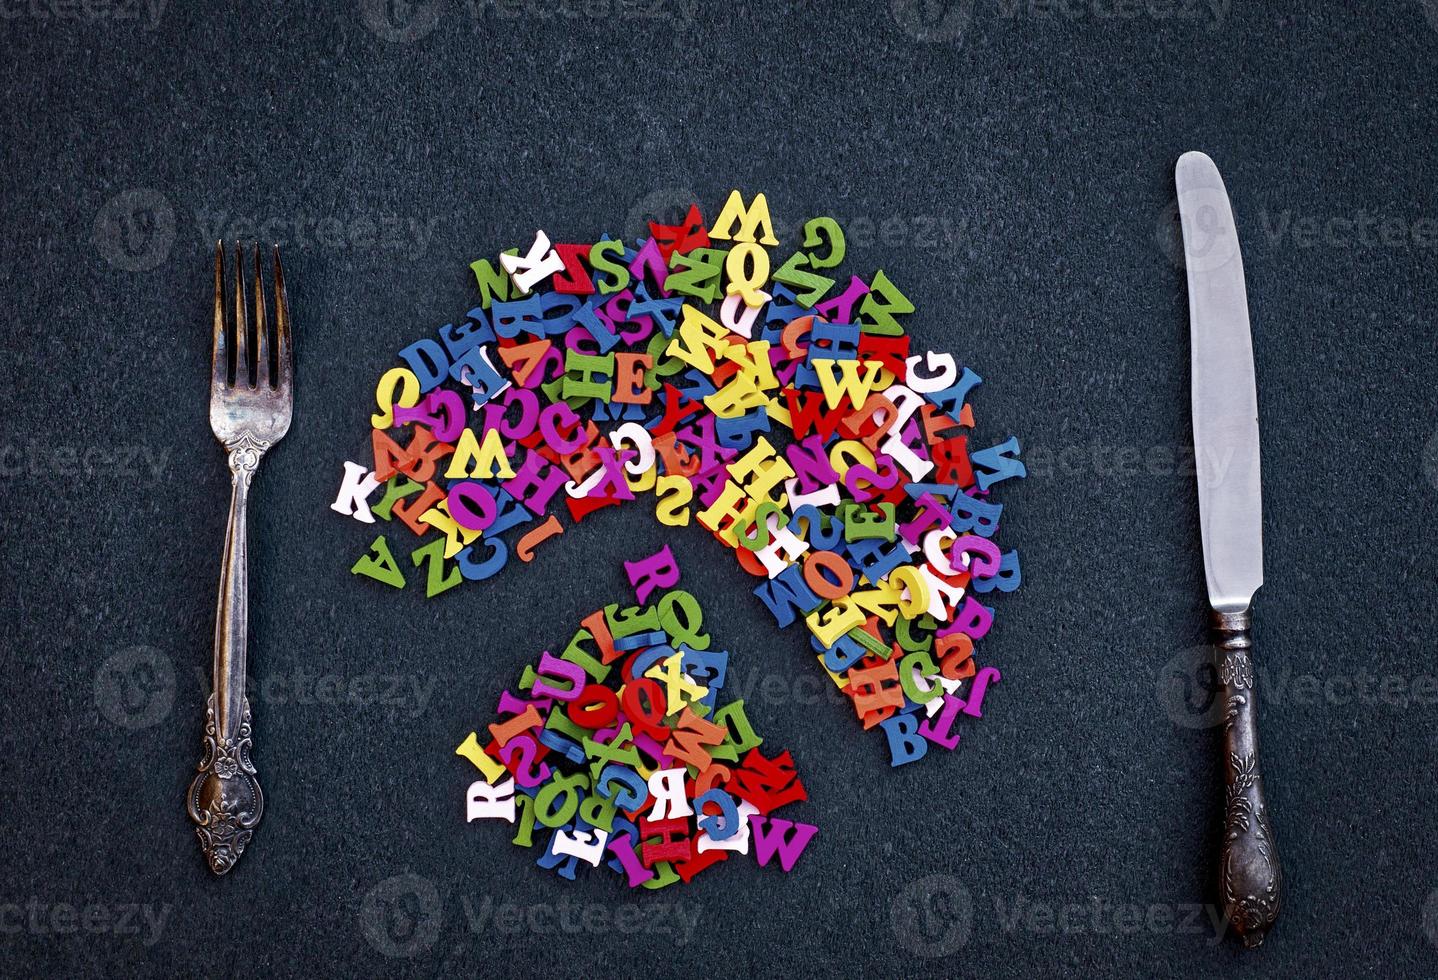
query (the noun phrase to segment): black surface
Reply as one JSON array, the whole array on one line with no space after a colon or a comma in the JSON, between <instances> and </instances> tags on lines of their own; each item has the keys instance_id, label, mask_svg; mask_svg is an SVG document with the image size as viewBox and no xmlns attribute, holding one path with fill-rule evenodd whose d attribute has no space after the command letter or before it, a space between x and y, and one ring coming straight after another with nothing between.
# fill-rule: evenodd
<instances>
[{"instance_id":1,"label":"black surface","mask_svg":"<svg viewBox=\"0 0 1438 980\"><path fill-rule=\"evenodd\" d=\"M10 972L679 974L749 972L987 975L1422 975L1438 961L1434 857L1434 523L1438 516L1435 80L1438 10L1421 4L1234 3L1214 12L1164 4L954 4L947 21L917 1L795 9L775 4L696 4L689 19L646 20L614 1L569 7L442 4L433 22L409 7L412 41L381 38L361 7L170 5L135 22L101 15L109 7L6 6L3 33L3 481L4 684L0 708L0 958ZM494 582L426 602L417 588L393 595L348 575L365 531L328 511L344 459L363 451L370 390L395 350L464 311L474 295L466 263L545 229L562 241L614 232L690 190L712 211L731 187L766 192L782 223L830 212L850 225L852 269L885 268L919 306L909 328L923 344L960 355L988 379L974 399L983 433L1023 438L1033 475L1005 492L1005 541L1023 549L1025 580L983 648L1006 676L960 751L897 772L836 700L795 707L817 689L799 634L775 629L728 555L693 533L672 541L746 684L756 726L799 759L822 831L791 876L732 862L683 889L627 897L607 875L563 888L494 827L462 823L465 768L450 753L522 662L625 589L620 564L665 540L642 508L602 513ZM1191 147L1209 151L1228 179L1243 238L1261 384L1267 579L1257 610L1268 790L1287 872L1286 910L1263 950L1244 955L1189 911L1213 898L1219 736L1158 690L1201 640L1204 608L1193 480L1176 456L1189 441L1186 292L1172 250L1173 162ZM270 805L248 854L224 881L206 871L180 803L198 748L227 478L205 422L208 240L262 232L285 241L301 363L295 429L267 462L256 485L253 557L256 757ZM393 674L430 692L396 705L294 687L318 675L346 685ZM432 228L422 246L365 237L365 218ZM599 918L629 904L664 909L656 926L599 929ZM509 933L501 905L553 908ZM133 904L165 918L158 931L117 920ZM96 932L57 930L88 905ZM136 207L162 222L114 232Z\"/></svg>"}]
</instances>

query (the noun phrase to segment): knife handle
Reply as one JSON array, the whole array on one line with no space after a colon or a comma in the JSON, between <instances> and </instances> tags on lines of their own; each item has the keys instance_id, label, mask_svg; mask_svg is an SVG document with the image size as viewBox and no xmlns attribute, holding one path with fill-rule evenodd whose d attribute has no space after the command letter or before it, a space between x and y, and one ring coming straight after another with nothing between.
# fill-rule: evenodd
<instances>
[{"instance_id":1,"label":"knife handle","mask_svg":"<svg viewBox=\"0 0 1438 980\"><path fill-rule=\"evenodd\" d=\"M1212 624L1219 649L1218 675L1226 708L1224 741L1226 793L1223 840L1221 845L1220 890L1226 917L1249 949L1260 945L1280 912L1282 870L1263 792L1258 747L1257 720L1258 705L1251 633L1251 610L1237 612L1213 612Z\"/></svg>"}]
</instances>

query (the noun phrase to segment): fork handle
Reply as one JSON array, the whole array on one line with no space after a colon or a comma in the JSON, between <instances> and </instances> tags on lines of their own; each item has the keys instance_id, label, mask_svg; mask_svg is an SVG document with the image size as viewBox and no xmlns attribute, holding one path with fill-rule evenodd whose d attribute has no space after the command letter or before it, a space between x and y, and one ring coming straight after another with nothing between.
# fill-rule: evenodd
<instances>
[{"instance_id":1,"label":"fork handle","mask_svg":"<svg viewBox=\"0 0 1438 980\"><path fill-rule=\"evenodd\" d=\"M217 603L213 669L213 691L208 702L203 755L188 794L187 809L210 867L215 874L226 874L242 854L263 812L263 796L249 755L251 747L251 716L245 690L246 670L248 589L247 572L247 503L249 486L268 444L244 437L228 446L232 489Z\"/></svg>"},{"instance_id":2,"label":"fork handle","mask_svg":"<svg viewBox=\"0 0 1438 980\"><path fill-rule=\"evenodd\" d=\"M1226 792L1224 828L1220 860L1220 889L1226 917L1249 949L1260 945L1280 912L1282 871L1264 794L1259 760L1257 722L1257 675L1254 667L1250 609L1237 612L1212 612L1212 627L1220 651L1218 669L1226 711L1224 735Z\"/></svg>"}]
</instances>

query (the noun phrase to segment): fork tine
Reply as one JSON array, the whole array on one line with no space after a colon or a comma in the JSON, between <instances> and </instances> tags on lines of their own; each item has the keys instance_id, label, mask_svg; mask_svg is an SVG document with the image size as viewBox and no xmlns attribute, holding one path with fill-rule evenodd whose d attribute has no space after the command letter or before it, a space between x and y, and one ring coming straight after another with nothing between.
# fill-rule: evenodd
<instances>
[{"instance_id":1,"label":"fork tine","mask_svg":"<svg viewBox=\"0 0 1438 980\"><path fill-rule=\"evenodd\" d=\"M223 243L217 240L215 253L214 276L214 315L212 357L212 390L224 389L228 384L229 358L225 337L225 323L223 291Z\"/></svg>"},{"instance_id":2,"label":"fork tine","mask_svg":"<svg viewBox=\"0 0 1438 980\"><path fill-rule=\"evenodd\" d=\"M254 277L253 285L255 314L256 349L255 387L267 389L270 387L270 368L269 364L270 350L267 326L259 243L255 242L253 253Z\"/></svg>"},{"instance_id":3,"label":"fork tine","mask_svg":"<svg viewBox=\"0 0 1438 980\"><path fill-rule=\"evenodd\" d=\"M237 240L235 246L234 305L235 349L235 384L253 387L253 382L249 364L248 351L249 327L244 290L244 258L241 245Z\"/></svg>"},{"instance_id":4,"label":"fork tine","mask_svg":"<svg viewBox=\"0 0 1438 980\"><path fill-rule=\"evenodd\" d=\"M276 243L273 248L276 329L277 339L277 387L288 395L292 378L292 342L287 297L279 248Z\"/></svg>"}]
</instances>

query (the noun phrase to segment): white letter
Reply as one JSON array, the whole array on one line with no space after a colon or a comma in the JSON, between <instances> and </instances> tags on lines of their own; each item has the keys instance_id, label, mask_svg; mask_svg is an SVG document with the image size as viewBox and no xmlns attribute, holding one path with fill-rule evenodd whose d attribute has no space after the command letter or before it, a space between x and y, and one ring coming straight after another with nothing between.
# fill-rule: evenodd
<instances>
[{"instance_id":1,"label":"white letter","mask_svg":"<svg viewBox=\"0 0 1438 980\"><path fill-rule=\"evenodd\" d=\"M347 461L343 464L345 468L345 477L336 500L331 504L331 509L345 516L353 516L358 520L365 523L375 523L366 499L380 484L372 472L367 473L366 469L359 464Z\"/></svg>"}]
</instances>

